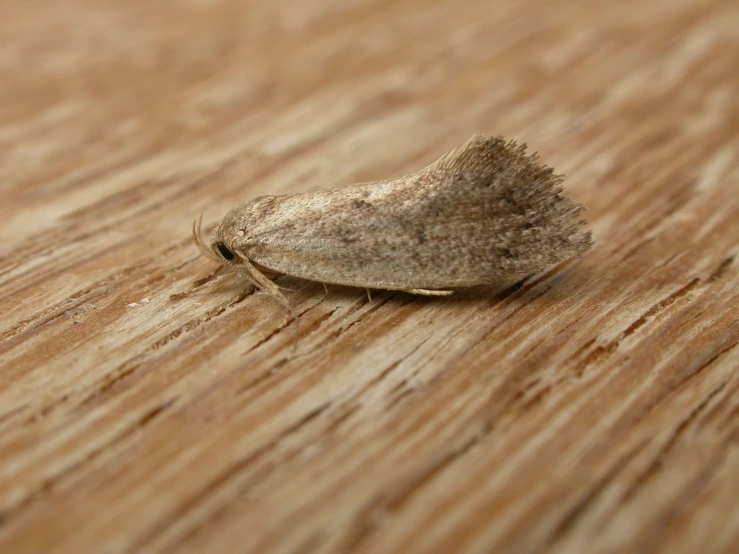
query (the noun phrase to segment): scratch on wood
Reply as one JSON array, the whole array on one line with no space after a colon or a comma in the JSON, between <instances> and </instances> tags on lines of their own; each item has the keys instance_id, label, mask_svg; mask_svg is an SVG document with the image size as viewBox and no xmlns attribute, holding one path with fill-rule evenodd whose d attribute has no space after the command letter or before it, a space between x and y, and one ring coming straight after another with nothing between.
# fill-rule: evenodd
<instances>
[{"instance_id":1,"label":"scratch on wood","mask_svg":"<svg viewBox=\"0 0 739 554\"><path fill-rule=\"evenodd\" d=\"M719 280L725 276L730 270L736 258L736 254L732 254L732 255L723 260L722 262L714 272L708 279L708 282L714 282Z\"/></svg>"},{"instance_id":2,"label":"scratch on wood","mask_svg":"<svg viewBox=\"0 0 739 554\"><path fill-rule=\"evenodd\" d=\"M628 327L622 334L622 338L631 336L634 332L647 323L648 320L653 317L680 298L684 296L694 288L700 281L700 279L696 277L683 287L677 291L651 307Z\"/></svg>"},{"instance_id":3,"label":"scratch on wood","mask_svg":"<svg viewBox=\"0 0 739 554\"><path fill-rule=\"evenodd\" d=\"M651 319L678 300L690 292L700 282L700 278L695 278L675 292L666 297L652 306L623 331L619 334L617 338L601 346L596 347L579 365L578 377L581 377L589 366L611 355L619 348L621 341L635 333L638 329L642 327Z\"/></svg>"},{"instance_id":4,"label":"scratch on wood","mask_svg":"<svg viewBox=\"0 0 739 554\"><path fill-rule=\"evenodd\" d=\"M22 412L28 408L28 403L16 407L0 415L0 425L6 421L12 419L16 415Z\"/></svg>"}]
</instances>

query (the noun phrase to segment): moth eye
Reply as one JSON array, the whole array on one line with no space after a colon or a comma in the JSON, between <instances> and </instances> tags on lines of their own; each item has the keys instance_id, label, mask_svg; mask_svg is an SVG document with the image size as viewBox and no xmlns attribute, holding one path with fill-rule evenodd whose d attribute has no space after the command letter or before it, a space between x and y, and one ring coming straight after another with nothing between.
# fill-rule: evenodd
<instances>
[{"instance_id":1,"label":"moth eye","mask_svg":"<svg viewBox=\"0 0 739 554\"><path fill-rule=\"evenodd\" d=\"M225 260L229 261L233 260L235 257L234 253L222 242L219 242L214 245L218 250Z\"/></svg>"}]
</instances>

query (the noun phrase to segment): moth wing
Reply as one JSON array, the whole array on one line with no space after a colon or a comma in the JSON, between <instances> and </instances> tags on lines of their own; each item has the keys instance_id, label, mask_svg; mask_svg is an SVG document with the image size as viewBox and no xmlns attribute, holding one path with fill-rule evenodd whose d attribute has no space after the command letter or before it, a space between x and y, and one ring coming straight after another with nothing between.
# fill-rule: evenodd
<instances>
[{"instance_id":1,"label":"moth wing","mask_svg":"<svg viewBox=\"0 0 739 554\"><path fill-rule=\"evenodd\" d=\"M254 261L272 270L316 281L372 288L403 289L438 289L497 283L529 274L582 252L590 245L590 234L582 232L579 215L583 209L561 194L560 177L525 153L525 147L498 137L477 136L417 173L388 181L361 184L330 190L274 198L269 210L254 218L247 242L247 254Z\"/></svg>"}]
</instances>

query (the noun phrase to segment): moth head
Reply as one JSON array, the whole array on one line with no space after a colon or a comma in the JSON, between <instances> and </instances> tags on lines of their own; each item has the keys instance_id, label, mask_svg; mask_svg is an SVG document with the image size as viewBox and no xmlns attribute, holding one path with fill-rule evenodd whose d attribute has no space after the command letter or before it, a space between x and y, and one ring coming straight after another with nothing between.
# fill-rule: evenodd
<instances>
[{"instance_id":1,"label":"moth head","mask_svg":"<svg viewBox=\"0 0 739 554\"><path fill-rule=\"evenodd\" d=\"M247 259L246 252L249 246L248 230L265 212L269 210L276 200L274 196L263 196L244 203L233 208L225 215L215 230L209 243L203 240L201 232L202 214L193 224L193 239L196 245L203 255L214 261L230 266L245 265Z\"/></svg>"},{"instance_id":2,"label":"moth head","mask_svg":"<svg viewBox=\"0 0 739 554\"><path fill-rule=\"evenodd\" d=\"M233 242L232 238L223 223L217 227L211 240L209 245L203 240L201 230L202 218L202 214L193 224L192 234L195 244L203 255L214 261L228 265L235 265L240 263L241 259L232 246Z\"/></svg>"},{"instance_id":3,"label":"moth head","mask_svg":"<svg viewBox=\"0 0 739 554\"><path fill-rule=\"evenodd\" d=\"M216 241L211 244L212 250L225 261L231 263L238 259L236 255L224 242L220 241Z\"/></svg>"}]
</instances>

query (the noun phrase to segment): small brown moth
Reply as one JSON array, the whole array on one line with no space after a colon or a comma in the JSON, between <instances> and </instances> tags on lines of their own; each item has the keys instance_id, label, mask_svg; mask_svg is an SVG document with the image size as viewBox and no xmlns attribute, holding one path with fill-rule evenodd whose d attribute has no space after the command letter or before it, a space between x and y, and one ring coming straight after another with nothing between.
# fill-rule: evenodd
<instances>
[{"instance_id":1,"label":"small brown moth","mask_svg":"<svg viewBox=\"0 0 739 554\"><path fill-rule=\"evenodd\" d=\"M291 310L290 304L266 273L284 274L319 282L376 289L398 290L421 295L441 296L451 294L455 288L506 283L583 253L591 246L591 233L584 231L580 214L585 208L562 195L561 176L537 162L537 155L526 156L526 146L499 137L476 136L417 173L392 179L319 191L277 196L263 196L242 204L229 211L214 232L209 248L201 238L201 219L193 224L193 240L205 256L224 264Z\"/></svg>"}]
</instances>

